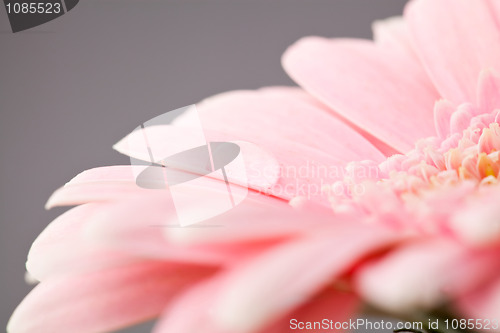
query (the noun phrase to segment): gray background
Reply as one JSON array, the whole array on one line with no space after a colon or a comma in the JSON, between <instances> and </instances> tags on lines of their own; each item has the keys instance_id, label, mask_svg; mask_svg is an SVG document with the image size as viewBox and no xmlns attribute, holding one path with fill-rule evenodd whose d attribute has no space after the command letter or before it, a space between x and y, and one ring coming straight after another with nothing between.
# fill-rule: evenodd
<instances>
[{"instance_id":1,"label":"gray background","mask_svg":"<svg viewBox=\"0 0 500 333\"><path fill-rule=\"evenodd\" d=\"M42 206L52 192L82 170L98 166L128 163L128 159L110 149L113 144L142 122L169 110L195 103L207 96L229 90L279 84L293 84L280 67L280 56L289 44L306 35L371 38L370 24L374 20L400 14L404 6L404 0L258 0L166 1L140 0L81 0L79 5L67 14L53 21L25 32L12 34L4 7L0 7L0 231L0 327L4 327L14 308L30 290L23 280L25 259L31 243L47 224L64 210L45 211ZM146 324L126 332L145 332L152 324Z\"/></svg>"}]
</instances>

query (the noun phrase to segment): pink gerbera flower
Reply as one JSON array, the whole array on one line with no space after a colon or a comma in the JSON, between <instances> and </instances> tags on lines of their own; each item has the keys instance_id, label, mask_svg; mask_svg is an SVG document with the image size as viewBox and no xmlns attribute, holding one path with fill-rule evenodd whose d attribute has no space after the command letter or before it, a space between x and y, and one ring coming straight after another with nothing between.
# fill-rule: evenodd
<instances>
[{"instance_id":1,"label":"pink gerbera flower","mask_svg":"<svg viewBox=\"0 0 500 333\"><path fill-rule=\"evenodd\" d=\"M354 316L361 303L369 303L392 314L406 316L445 307L459 317L494 321L500 318L500 204L499 172L500 168L500 76L500 0L416 0L409 3L403 17L374 23L375 41L306 37L288 49L283 58L284 68L302 88L279 87L224 93L201 102L198 108L207 141L238 141L244 153L249 197L233 209L189 228L176 228L177 216L167 192L138 188L133 166L113 166L84 171L51 196L47 207L78 205L52 222L33 244L26 266L30 275L40 282L15 311L8 326L9 332L99 332L112 330L160 316L155 332L221 332L237 333L290 331L290 321L311 322L326 318L338 323ZM177 118L173 124L144 129L152 145L167 154L182 150L195 122L193 110ZM132 133L114 147L119 151L137 159L148 160L147 153L137 148L138 133ZM193 186L190 190L208 189L221 180L207 178L204 184Z\"/></svg>"}]
</instances>

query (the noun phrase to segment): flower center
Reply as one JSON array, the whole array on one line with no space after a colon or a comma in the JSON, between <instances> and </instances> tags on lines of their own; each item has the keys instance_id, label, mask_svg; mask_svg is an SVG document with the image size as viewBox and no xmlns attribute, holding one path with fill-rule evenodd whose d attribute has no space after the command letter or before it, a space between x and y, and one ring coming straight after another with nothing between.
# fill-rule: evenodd
<instances>
[{"instance_id":1,"label":"flower center","mask_svg":"<svg viewBox=\"0 0 500 333\"><path fill-rule=\"evenodd\" d=\"M353 214L368 222L381 223L399 228L409 228L426 233L451 233L460 234L470 233L470 212L478 212L477 207L473 207L471 203L481 197L496 196L500 191L500 186L490 186L500 182L500 127L498 123L500 116L500 109L486 114L475 115L466 113L459 107L456 112L461 113L460 117L451 115L450 129L445 138L432 137L418 141L415 148L407 154L393 155L378 166L378 177L355 177L360 174L374 174L357 171L369 168L373 168L374 164L366 161L349 163L346 168L347 174L343 181L337 182L347 189L357 188L355 191L346 191L340 194L336 191L328 191L329 197L335 212ZM474 223L493 223L495 219L489 218L500 212L492 211L490 215L483 214L481 222L477 222L478 218L474 218ZM477 239L485 240L485 235L477 235ZM500 236L500 226L494 234ZM469 216L464 223L463 216ZM498 190L495 195L491 190Z\"/></svg>"},{"instance_id":2,"label":"flower center","mask_svg":"<svg viewBox=\"0 0 500 333\"><path fill-rule=\"evenodd\" d=\"M347 167L347 176L342 183L358 184L368 181L377 181L378 185L388 186L399 194L410 192L414 193L438 186L455 184L465 180L474 182L479 185L498 183L500 170L500 127L498 123L500 116L500 109L491 113L473 116L469 114L464 118L455 121L450 126L452 130L444 140L434 137L423 139L417 142L415 149L406 154L393 155L379 165L379 175L378 179L355 178L353 174L361 174L355 170L374 166L366 162L352 162Z\"/></svg>"},{"instance_id":3,"label":"flower center","mask_svg":"<svg viewBox=\"0 0 500 333\"><path fill-rule=\"evenodd\" d=\"M417 144L417 148L406 155L393 156L381 165L381 169L389 176L380 182L388 182L393 189L399 193L410 192L416 193L422 190L439 186L456 184L464 180L471 181L479 185L495 184L499 182L500 160L500 127L498 123L493 122L482 128L483 123L476 123L470 126L461 133L461 137L456 133L445 140L439 145L435 144L436 139L432 138L423 140Z\"/></svg>"}]
</instances>

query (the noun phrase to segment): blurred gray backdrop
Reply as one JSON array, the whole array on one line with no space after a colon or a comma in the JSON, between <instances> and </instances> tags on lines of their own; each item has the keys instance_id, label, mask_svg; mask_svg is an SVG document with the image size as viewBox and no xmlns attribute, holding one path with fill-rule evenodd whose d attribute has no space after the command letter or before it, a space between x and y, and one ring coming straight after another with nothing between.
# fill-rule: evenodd
<instances>
[{"instance_id":1,"label":"blurred gray backdrop","mask_svg":"<svg viewBox=\"0 0 500 333\"><path fill-rule=\"evenodd\" d=\"M112 145L142 122L170 110L197 102L210 95L233 89L251 89L269 85L293 85L280 66L280 54L294 41L305 35L371 38L371 21L401 14L406 1L400 0L183 0L172 1L137 0L82 0L71 12L51 22L24 32L12 34L4 6L0 7L0 231L0 330L4 329L10 314L31 288L24 281L24 263L31 243L50 221L64 210L45 211L43 207L50 193L83 170L98 166L129 163L129 159L112 150ZM147 332L152 323L130 329L125 332Z\"/></svg>"}]
</instances>

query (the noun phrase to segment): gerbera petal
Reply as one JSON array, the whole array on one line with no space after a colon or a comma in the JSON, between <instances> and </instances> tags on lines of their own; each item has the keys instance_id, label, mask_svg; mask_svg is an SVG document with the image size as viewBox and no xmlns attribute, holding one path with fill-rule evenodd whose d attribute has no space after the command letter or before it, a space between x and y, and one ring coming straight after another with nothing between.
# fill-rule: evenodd
<instances>
[{"instance_id":1,"label":"gerbera petal","mask_svg":"<svg viewBox=\"0 0 500 333\"><path fill-rule=\"evenodd\" d=\"M498 319L500 316L500 277L487 284L478 290L464 296L458 303L458 308L469 318L479 318L488 320L491 324L495 324L493 321L496 320L496 332L500 330Z\"/></svg>"},{"instance_id":2,"label":"gerbera petal","mask_svg":"<svg viewBox=\"0 0 500 333\"><path fill-rule=\"evenodd\" d=\"M216 324L211 317L212 310L214 301L216 300L221 289L223 289L225 280L223 275L219 275L209 279L205 280L194 286L175 299L165 310L156 324L153 333L159 333L182 332L198 332L202 331L206 333L237 333L224 330Z\"/></svg>"},{"instance_id":3,"label":"gerbera petal","mask_svg":"<svg viewBox=\"0 0 500 333\"><path fill-rule=\"evenodd\" d=\"M31 276L40 281L44 281L48 277L69 272L77 273L87 270L96 270L104 267L121 265L132 262L135 258L120 251L115 251L86 242L81 237L82 226L88 222L88 218L96 211L105 207L98 204L89 204L77 207L63 214L49 224L33 243L30 249L26 265L27 269Z\"/></svg>"},{"instance_id":4,"label":"gerbera petal","mask_svg":"<svg viewBox=\"0 0 500 333\"><path fill-rule=\"evenodd\" d=\"M132 166L110 166L91 169L82 172L52 194L46 204L46 208L49 209L58 206L77 205L92 202L99 202L103 201L116 200L126 195L137 193L140 191L146 191L137 186L135 180L134 171Z\"/></svg>"},{"instance_id":5,"label":"gerbera petal","mask_svg":"<svg viewBox=\"0 0 500 333\"><path fill-rule=\"evenodd\" d=\"M261 333L289 333L291 329L301 329L299 323L315 323L319 322L323 324L326 318L330 324L329 328L322 327L320 332L350 332L349 327L344 323L348 323L359 306L359 300L353 293L346 291L342 291L331 287L326 289L296 309L268 327L262 330ZM344 326L334 326L338 323L342 323Z\"/></svg>"},{"instance_id":6,"label":"gerbera petal","mask_svg":"<svg viewBox=\"0 0 500 333\"><path fill-rule=\"evenodd\" d=\"M375 21L372 25L373 37L376 44L393 52L399 52L404 54L402 56L413 58L417 61L417 56L411 44L411 40L408 28L407 23L402 16L396 16L381 20Z\"/></svg>"},{"instance_id":7,"label":"gerbera petal","mask_svg":"<svg viewBox=\"0 0 500 333\"><path fill-rule=\"evenodd\" d=\"M362 158L367 159L379 160L383 157L371 144L355 131L331 114L329 110L312 98L301 89L289 87L271 87L252 91L235 91L214 96L203 101L198 106L198 111L205 130L223 133L229 137L234 137L238 140L248 141L256 144L273 153L279 160L287 165L294 165L293 155L309 157L319 163L334 162L346 162ZM184 115L173 121L177 125L185 125L189 120L189 115ZM300 128L295 127L300 123Z\"/></svg>"},{"instance_id":8,"label":"gerbera petal","mask_svg":"<svg viewBox=\"0 0 500 333\"><path fill-rule=\"evenodd\" d=\"M110 268L144 260L160 259L165 261L215 265L227 262L239 253L220 250L210 247L192 247L188 248L175 246L169 243L163 236L162 230L157 226L153 226L142 220L136 224L134 228L127 229L130 225L130 218L141 205L135 206L131 204L138 202L138 196L126 201L106 204L98 203L92 203L76 207L63 214L49 224L33 243L28 256L26 267L31 276L40 281L44 281L57 275L72 274L82 274L86 272ZM115 211L125 207L129 208L122 215ZM168 206L168 202L158 200L153 203ZM157 210L151 209L149 213L154 214ZM101 212L110 212L105 214Z\"/></svg>"},{"instance_id":9,"label":"gerbera petal","mask_svg":"<svg viewBox=\"0 0 500 333\"><path fill-rule=\"evenodd\" d=\"M198 223L196 228L164 228L165 235L169 241L181 244L222 244L226 243L233 244L285 238L305 232L311 229L327 225L331 223L332 214L326 214L323 210L311 211L300 211L283 202L274 201L267 199L252 200L250 195L249 198L233 209L213 218ZM253 195L257 198L262 195Z\"/></svg>"},{"instance_id":10,"label":"gerbera petal","mask_svg":"<svg viewBox=\"0 0 500 333\"><path fill-rule=\"evenodd\" d=\"M398 151L405 152L412 148L417 139L434 134L432 109L434 103L439 97L420 64L405 52L395 52L369 41L359 40L332 40L316 37L308 37L302 39L290 47L283 56L283 65L288 74L300 85L346 119Z\"/></svg>"},{"instance_id":11,"label":"gerbera petal","mask_svg":"<svg viewBox=\"0 0 500 333\"><path fill-rule=\"evenodd\" d=\"M224 290L226 283L225 276L219 276L209 281L205 281L183 294L175 301L171 303L155 326L154 333L181 332L197 332L202 331L208 333L237 333L246 332L246 329L236 331L223 328L214 321L213 314L214 303L217 302L220 292ZM290 331L291 320L295 319L299 322L320 321L326 318L335 322L342 322L349 318L355 309L359 305L358 298L349 292L337 290L332 287L328 287L297 308L281 318L277 318L258 332L263 333L282 333ZM343 330L333 329L324 332L338 332Z\"/></svg>"},{"instance_id":12,"label":"gerbera petal","mask_svg":"<svg viewBox=\"0 0 500 333\"><path fill-rule=\"evenodd\" d=\"M439 137L443 139L447 137L451 130L450 124L452 115L456 110L456 107L450 102L446 100L440 100L435 103L434 109L434 120L437 133Z\"/></svg>"},{"instance_id":13,"label":"gerbera petal","mask_svg":"<svg viewBox=\"0 0 500 333\"><path fill-rule=\"evenodd\" d=\"M365 225L358 225L352 224L340 224L312 235L291 241L267 251L261 255L233 270L218 298L213 309L213 315L218 325L232 332L252 332L266 326L276 319L302 304L345 272L358 260L372 251L388 246L396 240L395 235L382 228L372 228ZM334 245L335 251L331 250Z\"/></svg>"},{"instance_id":14,"label":"gerbera petal","mask_svg":"<svg viewBox=\"0 0 500 333\"><path fill-rule=\"evenodd\" d=\"M409 2L405 10L405 17L408 21L415 48L429 75L443 97L457 104L465 102L476 103L476 89L480 72L484 69L493 68L500 71L500 32L497 20L491 6L494 1L487 0L481 1L455 0L421 0Z\"/></svg>"},{"instance_id":15,"label":"gerbera petal","mask_svg":"<svg viewBox=\"0 0 500 333\"><path fill-rule=\"evenodd\" d=\"M281 200L249 191L247 198L237 206L228 211L200 222L190 227L183 227L179 224L176 210L167 191L159 191L148 195L141 194L109 205L105 209L94 214L87 224L85 230L86 234L93 239L100 239L106 243L122 242L131 246L138 246L143 242L153 242L159 235L164 235L169 244L190 245L190 246L206 244L237 243L278 239L299 233L319 225L325 225L329 223L329 216L323 210L301 212ZM196 191L196 187L191 190Z\"/></svg>"},{"instance_id":16,"label":"gerbera petal","mask_svg":"<svg viewBox=\"0 0 500 333\"><path fill-rule=\"evenodd\" d=\"M321 187L343 177L342 165L351 160L369 159L379 161L383 160L383 154L357 132L329 113L327 109L299 88L265 88L257 91L237 91L221 94L201 102L197 107L197 112L193 109L178 117L173 123L177 130L170 130L169 127L145 128L151 146L157 146L167 150L179 151L179 144L185 145L183 137L187 134L184 129L189 128L201 118L207 141L243 141L252 143L267 153L244 153L243 158L247 166L248 184L250 188L261 189L263 184L273 185L276 180L275 171L277 165L279 181L267 192L281 198L289 199L300 195L319 196ZM116 148L125 154L134 156L136 153L125 144L126 139L117 144ZM145 141L137 135L138 141ZM298 129L295 124L301 124Z\"/></svg>"},{"instance_id":17,"label":"gerbera petal","mask_svg":"<svg viewBox=\"0 0 500 333\"><path fill-rule=\"evenodd\" d=\"M178 215L173 204L167 194L158 193L146 196L137 196L108 205L107 209L93 215L84 228L85 236L98 244L102 244L138 255L172 261L214 264L225 264L235 261L268 245L267 241L283 238L306 228L304 223L300 224L299 219L293 220L281 220L277 217L292 217L292 209L285 204L275 199L268 197L277 207L271 204L249 198L232 210L197 224L185 227L181 226L178 221ZM226 231L232 228L238 230L241 237L227 240L227 234L234 235L239 233ZM257 244L244 244L245 240L252 241ZM252 220L258 216L262 217L260 222ZM288 214L283 216L284 210L288 208ZM253 228L261 230L252 234ZM251 194L258 198L263 196ZM248 226L252 222L252 229Z\"/></svg>"},{"instance_id":18,"label":"gerbera petal","mask_svg":"<svg viewBox=\"0 0 500 333\"><path fill-rule=\"evenodd\" d=\"M156 262L144 262L139 264L86 274L62 277L45 281L36 286L17 308L9 321L8 328L8 333L49 332L53 333L62 332L89 333L113 330L145 320L149 319L159 314L169 302L171 298L186 286L207 276L212 273L212 269L198 267L174 266Z\"/></svg>"},{"instance_id":19,"label":"gerbera petal","mask_svg":"<svg viewBox=\"0 0 500 333\"><path fill-rule=\"evenodd\" d=\"M385 256L363 266L356 276L356 285L363 298L375 305L387 310L397 313L412 311L416 309L428 309L439 305L446 300L467 292L482 282L492 273L498 269L498 265L492 265L491 259L495 258L495 252L472 252L461 244L444 238L426 240L408 244Z\"/></svg>"},{"instance_id":20,"label":"gerbera petal","mask_svg":"<svg viewBox=\"0 0 500 333\"><path fill-rule=\"evenodd\" d=\"M49 201L48 206L81 204L95 201L107 203L106 209L99 210L100 214L94 214L91 219L87 221L87 232L96 236L118 240L127 235L126 240L130 238L130 245L139 243L142 239L134 236L134 232L152 232L161 229L169 241L184 243L196 243L235 242L263 237L267 239L279 237L300 231L319 223L319 219L305 218L313 211L299 213L286 203L276 198L249 191L246 199L238 206L222 216L202 222L199 228L180 228L170 193L166 190L150 190L138 188L133 179L131 166L117 166L100 168L89 170L76 177L55 193ZM228 226L219 228L203 228L207 225ZM263 227L256 227L255 223L261 223ZM196 193L196 185L190 189ZM326 214L323 210L316 215ZM146 242L156 238L146 238ZM172 224L178 228L169 227ZM210 182L210 178L205 181Z\"/></svg>"},{"instance_id":21,"label":"gerbera petal","mask_svg":"<svg viewBox=\"0 0 500 333\"><path fill-rule=\"evenodd\" d=\"M153 157L155 162L199 146L196 136L197 131L189 127L180 127L169 125L156 125L135 131L113 146L116 150L129 156L140 160L150 162ZM252 143L240 141L230 141L238 146L243 163L234 165L230 163L224 166L230 182L259 190L267 190L277 182L280 175L280 167L278 162L272 154ZM199 160L192 160L179 158L175 167L179 169L199 174L203 171L198 164ZM221 141L227 141L227 136L219 133L206 130L205 134L210 136L210 141L214 142ZM211 173L206 176L222 180L222 176L218 173ZM244 172L238 169L244 167ZM147 137L147 144L144 138Z\"/></svg>"},{"instance_id":22,"label":"gerbera petal","mask_svg":"<svg viewBox=\"0 0 500 333\"><path fill-rule=\"evenodd\" d=\"M477 99L480 113L488 113L496 109L500 108L500 77L496 71L492 69L487 70L483 70L480 75L479 82L477 92Z\"/></svg>"}]
</instances>

